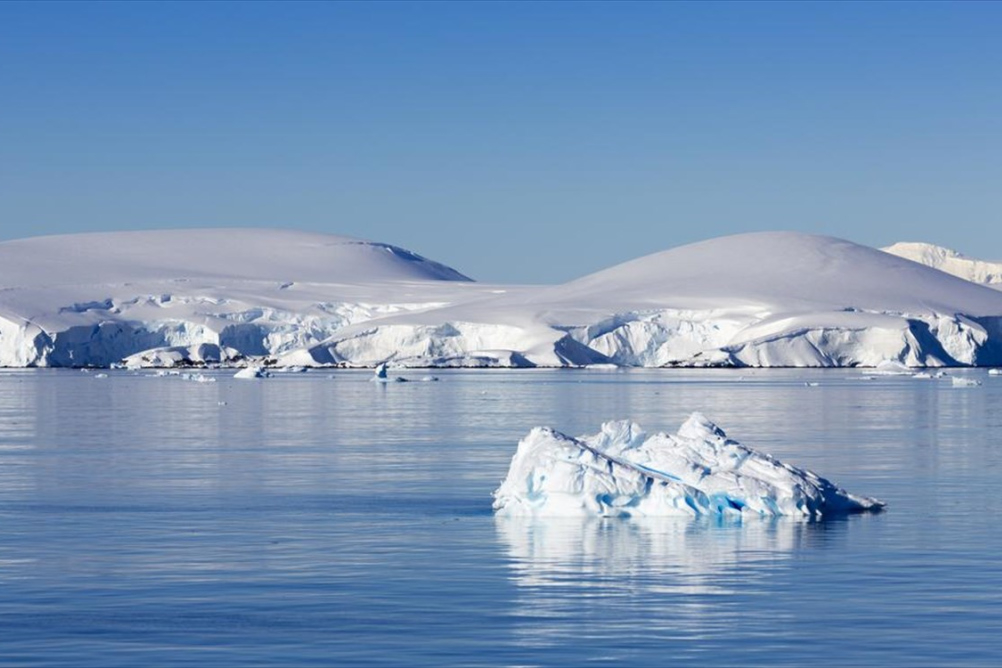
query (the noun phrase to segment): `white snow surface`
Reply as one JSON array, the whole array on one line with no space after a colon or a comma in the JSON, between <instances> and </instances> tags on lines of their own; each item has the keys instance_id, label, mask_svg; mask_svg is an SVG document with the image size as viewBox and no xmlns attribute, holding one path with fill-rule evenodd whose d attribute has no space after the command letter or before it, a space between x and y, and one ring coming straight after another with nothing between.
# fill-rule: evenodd
<instances>
[{"instance_id":1,"label":"white snow surface","mask_svg":"<svg viewBox=\"0 0 1002 668\"><path fill-rule=\"evenodd\" d=\"M271 367L324 365L416 367L475 366L871 366L892 362L908 367L1002 364L1002 293L889 254L839 239L788 232L769 232L725 237L657 253L557 286L495 285L472 282L459 272L395 246L329 235L266 229L207 229L52 236L0 243L0 366L181 366L189 364L265 364Z\"/></svg>"},{"instance_id":2,"label":"white snow surface","mask_svg":"<svg viewBox=\"0 0 1002 668\"><path fill-rule=\"evenodd\" d=\"M791 466L729 439L722 430L699 413L694 413L675 434L647 434L636 424L628 421L606 422L596 435L573 438L547 428L535 428L520 442L506 478L494 494L494 509L499 515L556 517L587 516L785 516L815 519L840 514L879 510L885 505L876 499L854 496L812 472Z\"/></svg>"},{"instance_id":3,"label":"white snow surface","mask_svg":"<svg viewBox=\"0 0 1002 668\"><path fill-rule=\"evenodd\" d=\"M105 366L124 360L135 366L167 366L190 362L227 362L244 357L268 357L298 350L329 337L352 323L402 311L436 308L452 302L469 290L478 295L487 290L453 269L394 246L338 236L268 229L199 229L50 236L0 243L0 366Z\"/></svg>"},{"instance_id":4,"label":"white snow surface","mask_svg":"<svg viewBox=\"0 0 1002 668\"><path fill-rule=\"evenodd\" d=\"M970 258L954 250L931 244L918 242L899 242L882 249L883 251L932 267L975 283L984 284L1002 290L1002 262L994 262Z\"/></svg>"}]
</instances>

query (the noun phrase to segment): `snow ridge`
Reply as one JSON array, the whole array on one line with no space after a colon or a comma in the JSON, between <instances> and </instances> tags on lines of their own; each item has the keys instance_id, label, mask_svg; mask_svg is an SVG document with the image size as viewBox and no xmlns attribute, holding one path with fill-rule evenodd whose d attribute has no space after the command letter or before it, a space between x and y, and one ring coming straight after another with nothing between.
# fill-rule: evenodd
<instances>
[{"instance_id":1,"label":"snow ridge","mask_svg":"<svg viewBox=\"0 0 1002 668\"><path fill-rule=\"evenodd\" d=\"M432 367L442 366L503 367L615 365L628 366L876 366L888 360L911 366L1002 365L1002 293L896 256L840 239L787 232L771 232L724 237L660 252L557 286L503 286L475 283L454 269L391 245L329 235L262 229L213 229L109 233L44 237L0 243L0 366L153 366L237 364Z\"/></svg>"},{"instance_id":2,"label":"snow ridge","mask_svg":"<svg viewBox=\"0 0 1002 668\"><path fill-rule=\"evenodd\" d=\"M923 264L975 283L996 286L1002 290L1002 262L991 262L969 258L956 251L932 244L916 242L899 242L881 249L885 252Z\"/></svg>"}]
</instances>

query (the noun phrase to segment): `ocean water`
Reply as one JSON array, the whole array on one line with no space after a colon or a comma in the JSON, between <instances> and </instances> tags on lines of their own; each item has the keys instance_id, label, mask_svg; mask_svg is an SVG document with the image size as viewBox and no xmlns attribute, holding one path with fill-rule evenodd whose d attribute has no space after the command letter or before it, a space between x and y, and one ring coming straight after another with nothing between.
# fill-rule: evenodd
<instances>
[{"instance_id":1,"label":"ocean water","mask_svg":"<svg viewBox=\"0 0 1002 668\"><path fill-rule=\"evenodd\" d=\"M219 371L213 384L113 370L107 378L72 370L0 371L0 666L580 666L584 665L871 666L995 666L1002 660L1002 379L977 371L954 372L983 380L981 387L955 388L947 381L878 376L851 370L437 371L440 382L370 384L367 372L319 371L241 382ZM519 437L538 424L574 434L591 433L606 419L632 418L649 430L673 430L698 409L741 442L817 472L854 492L887 501L887 512L811 523L788 520L704 521L685 520L504 521L491 514L491 494L505 474Z\"/></svg>"}]
</instances>

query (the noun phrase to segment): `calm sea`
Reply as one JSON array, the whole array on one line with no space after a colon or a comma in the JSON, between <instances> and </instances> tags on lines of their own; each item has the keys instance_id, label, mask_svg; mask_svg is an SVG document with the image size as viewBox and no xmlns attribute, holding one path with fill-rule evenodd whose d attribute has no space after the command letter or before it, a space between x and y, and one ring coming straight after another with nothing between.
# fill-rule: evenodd
<instances>
[{"instance_id":1,"label":"calm sea","mask_svg":"<svg viewBox=\"0 0 1002 668\"><path fill-rule=\"evenodd\" d=\"M995 666L1002 660L1002 379L980 371L956 372L982 380L981 387L955 388L948 381L865 376L861 371L438 371L439 382L370 384L367 372L315 371L246 382L215 372L215 384L113 370L107 376L70 370L0 371L0 666L669 666ZM813 523L790 521L500 521L491 512L491 493L505 474L518 439L537 424L574 434L591 433L606 419L631 418L650 430L672 430L698 409L743 443L826 476L852 492L879 497L890 504L886 513Z\"/></svg>"}]
</instances>

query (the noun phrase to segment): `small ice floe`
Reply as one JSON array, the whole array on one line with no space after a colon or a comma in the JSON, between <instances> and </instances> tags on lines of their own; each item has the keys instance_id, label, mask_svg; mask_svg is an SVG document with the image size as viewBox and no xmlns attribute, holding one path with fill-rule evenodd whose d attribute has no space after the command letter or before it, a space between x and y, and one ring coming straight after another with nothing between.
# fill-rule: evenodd
<instances>
[{"instance_id":1,"label":"small ice floe","mask_svg":"<svg viewBox=\"0 0 1002 668\"><path fill-rule=\"evenodd\" d=\"M438 382L440 379L436 376L432 376L428 375L430 376L424 376L419 379L422 382Z\"/></svg>"},{"instance_id":2,"label":"small ice floe","mask_svg":"<svg viewBox=\"0 0 1002 668\"><path fill-rule=\"evenodd\" d=\"M94 374L93 378L98 379L105 379L109 377L110 376L106 373L99 373L95 375Z\"/></svg>"},{"instance_id":3,"label":"small ice floe","mask_svg":"<svg viewBox=\"0 0 1002 668\"><path fill-rule=\"evenodd\" d=\"M257 379L268 378L272 374L260 367L252 366L241 369L234 374L232 378L239 379Z\"/></svg>"},{"instance_id":4,"label":"small ice floe","mask_svg":"<svg viewBox=\"0 0 1002 668\"><path fill-rule=\"evenodd\" d=\"M974 387L979 386L982 384L980 380L975 379L959 377L952 377L952 387Z\"/></svg>"},{"instance_id":5,"label":"small ice floe","mask_svg":"<svg viewBox=\"0 0 1002 668\"><path fill-rule=\"evenodd\" d=\"M1002 369L997 368L993 368L988 370L988 375L995 376L997 376L1002 375Z\"/></svg>"},{"instance_id":6,"label":"small ice floe","mask_svg":"<svg viewBox=\"0 0 1002 668\"><path fill-rule=\"evenodd\" d=\"M179 373L181 379L193 382L202 383L213 383L217 382L217 378L200 373Z\"/></svg>"},{"instance_id":7,"label":"small ice floe","mask_svg":"<svg viewBox=\"0 0 1002 668\"><path fill-rule=\"evenodd\" d=\"M646 434L635 422L623 421L605 423L597 435L573 438L548 428L535 428L520 442L507 475L494 494L494 508L498 515L515 516L789 516L807 518L880 510L886 504L876 499L852 495L811 471L793 467L729 439L723 431L700 414L694 413L673 436L665 433Z\"/></svg>"},{"instance_id":8,"label":"small ice floe","mask_svg":"<svg viewBox=\"0 0 1002 668\"><path fill-rule=\"evenodd\" d=\"M876 368L874 373L881 375L911 375L912 373L911 369L900 362L893 360L883 360L877 364Z\"/></svg>"},{"instance_id":9,"label":"small ice floe","mask_svg":"<svg viewBox=\"0 0 1002 668\"><path fill-rule=\"evenodd\" d=\"M809 387L818 387L820 383L818 382L809 381L804 383L804 386Z\"/></svg>"},{"instance_id":10,"label":"small ice floe","mask_svg":"<svg viewBox=\"0 0 1002 668\"><path fill-rule=\"evenodd\" d=\"M288 373L292 374L297 373L305 373L309 370L307 366L293 365L295 366L282 367L278 367L273 369L273 373Z\"/></svg>"},{"instance_id":11,"label":"small ice floe","mask_svg":"<svg viewBox=\"0 0 1002 668\"><path fill-rule=\"evenodd\" d=\"M386 363L382 363L375 368L373 377L369 380L373 382L383 383L402 382L407 382L407 379L402 377L388 377L387 368Z\"/></svg>"}]
</instances>

